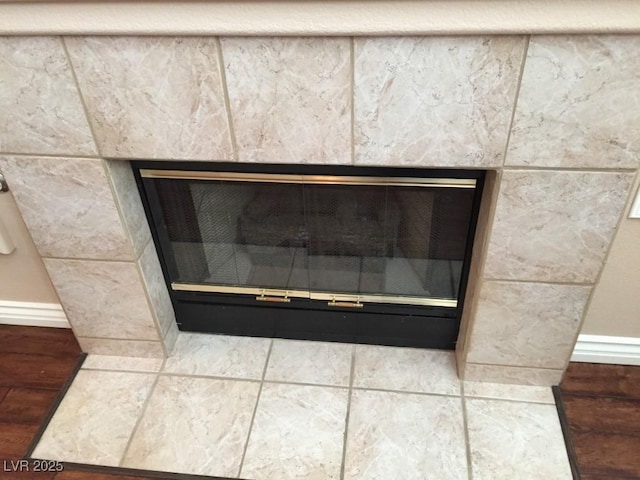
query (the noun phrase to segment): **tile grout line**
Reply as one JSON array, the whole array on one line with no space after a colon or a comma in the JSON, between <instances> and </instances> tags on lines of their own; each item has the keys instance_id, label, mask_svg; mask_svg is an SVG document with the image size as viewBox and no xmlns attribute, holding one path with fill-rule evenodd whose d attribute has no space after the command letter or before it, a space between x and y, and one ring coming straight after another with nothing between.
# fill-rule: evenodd
<instances>
[{"instance_id":1,"label":"tile grout line","mask_svg":"<svg viewBox=\"0 0 640 480\"><path fill-rule=\"evenodd\" d=\"M59 257L47 256L43 256L40 258L52 260L73 261L78 261L80 262L85 261L94 262L117 263L135 264L138 260L114 259L87 258L79 258L65 257L57 256ZM145 247L149 244L145 244Z\"/></svg>"},{"instance_id":2,"label":"tile grout line","mask_svg":"<svg viewBox=\"0 0 640 480\"><path fill-rule=\"evenodd\" d=\"M232 151L233 161L235 162L239 162L239 154L237 146L237 142L231 109L230 100L226 76L226 68L224 62L224 57L222 49L222 44L221 37L217 35L216 40L217 57L219 66L219 75L222 91L228 125L228 133Z\"/></svg>"},{"instance_id":3,"label":"tile grout line","mask_svg":"<svg viewBox=\"0 0 640 480\"><path fill-rule=\"evenodd\" d=\"M343 439L343 446L341 463L340 474L340 480L344 480L346 465L346 459L348 435L348 429L350 417L351 400L352 398L356 358L356 346L354 343L352 346L351 363L348 392L347 405L345 420L345 425Z\"/></svg>"},{"instance_id":4,"label":"tile grout line","mask_svg":"<svg viewBox=\"0 0 640 480\"><path fill-rule=\"evenodd\" d=\"M573 286L582 286L591 287L595 285L593 282L570 282L556 281L534 280L511 279L507 278L493 278L487 277L483 279L486 282L493 282L514 283L537 284L550 285Z\"/></svg>"},{"instance_id":5,"label":"tile grout line","mask_svg":"<svg viewBox=\"0 0 640 480\"><path fill-rule=\"evenodd\" d=\"M97 155L78 155L62 153L56 154L35 153L15 152L10 152L2 151L0 154L1 156L24 157L47 158L64 158L73 159L96 160L102 160L104 157ZM122 158L121 160L125 161L126 159Z\"/></svg>"},{"instance_id":6,"label":"tile grout line","mask_svg":"<svg viewBox=\"0 0 640 480\"><path fill-rule=\"evenodd\" d=\"M473 480L472 460L471 455L471 448L469 435L468 418L467 410L466 405L466 399L464 391L464 384L461 380L460 385L460 396L462 404L462 409L463 423L465 442L466 457L468 473L468 480Z\"/></svg>"},{"instance_id":7,"label":"tile grout line","mask_svg":"<svg viewBox=\"0 0 640 480\"><path fill-rule=\"evenodd\" d=\"M254 383L262 383L262 380L255 378L245 378L229 376L217 375L196 374L182 373L170 372L166 372L160 371L158 375L169 377L181 377L201 379L208 379L226 381L234 381Z\"/></svg>"},{"instance_id":8,"label":"tile grout line","mask_svg":"<svg viewBox=\"0 0 640 480\"><path fill-rule=\"evenodd\" d=\"M350 112L351 116L350 129L351 140L350 145L351 165L355 165L355 93L355 40L353 36L349 37L350 45L350 104Z\"/></svg>"},{"instance_id":9,"label":"tile grout line","mask_svg":"<svg viewBox=\"0 0 640 480\"><path fill-rule=\"evenodd\" d=\"M480 396L476 396L470 395L472 396L465 396L465 399L474 400L495 401L512 403L521 404L544 405L555 405L551 402L547 402L536 400L524 400L508 398L504 398L484 396L484 397Z\"/></svg>"},{"instance_id":10,"label":"tile grout line","mask_svg":"<svg viewBox=\"0 0 640 480\"><path fill-rule=\"evenodd\" d=\"M240 461L240 463L236 477L236 478L240 478L246 455L248 448L249 442L253 427L264 383L264 381L269 362L273 347L274 341L272 338L271 340L265 363L263 370L258 392L255 403L247 436Z\"/></svg>"},{"instance_id":11,"label":"tile grout line","mask_svg":"<svg viewBox=\"0 0 640 480\"><path fill-rule=\"evenodd\" d=\"M69 66L70 71L78 94L92 139L94 144L96 154L98 158L102 157L101 149L98 143L96 134L94 130L94 126L89 113L84 96L80 87L80 85L65 41L64 36L59 36L63 51Z\"/></svg>"},{"instance_id":12,"label":"tile grout line","mask_svg":"<svg viewBox=\"0 0 640 480\"><path fill-rule=\"evenodd\" d=\"M506 166L508 148L510 142L513 125L516 114L518 102L527 58L530 40L530 34L525 39L523 47L522 58L520 66L514 99L513 106L507 132L507 138L506 138L501 167Z\"/></svg>"},{"instance_id":13,"label":"tile grout line","mask_svg":"<svg viewBox=\"0 0 640 480\"><path fill-rule=\"evenodd\" d=\"M525 165L506 165L500 168L505 171L525 171L548 172L562 172L595 173L635 173L638 169L632 166L626 167L579 167L557 166Z\"/></svg>"},{"instance_id":14,"label":"tile grout line","mask_svg":"<svg viewBox=\"0 0 640 480\"><path fill-rule=\"evenodd\" d=\"M451 398L460 398L460 394L447 394L435 392L422 392L406 390L396 390L373 387L357 387L350 385L337 385L271 380L264 380L248 378L232 377L227 377L219 375L202 375L183 373L164 372L160 371L130 370L126 370L111 368L83 367L81 370L117 372L147 374L156 374L167 377L181 377L207 379L223 381L234 381L252 383L262 383L266 384L317 387L343 390L347 389L351 392L356 391L367 391L398 394ZM553 403L539 400L534 400L507 398L494 396L467 395L466 398L474 400L487 400L514 403L522 404L553 405Z\"/></svg>"},{"instance_id":15,"label":"tile grout line","mask_svg":"<svg viewBox=\"0 0 640 480\"><path fill-rule=\"evenodd\" d=\"M78 335L78 338L91 339L103 340L126 341L140 342L159 343L162 341L160 340L146 339L134 338L104 337L96 336L92 336ZM138 355L132 358L159 358L157 357L143 357ZM109 354L91 352L86 353L93 353L97 355L111 355ZM122 355L115 355L118 356L124 356Z\"/></svg>"},{"instance_id":16,"label":"tile grout line","mask_svg":"<svg viewBox=\"0 0 640 480\"><path fill-rule=\"evenodd\" d=\"M82 367L81 370L88 371L99 371L119 373L129 373L148 374L152 374L159 375L160 371L144 370L125 369L109 368L83 367Z\"/></svg>"},{"instance_id":17,"label":"tile grout line","mask_svg":"<svg viewBox=\"0 0 640 480\"><path fill-rule=\"evenodd\" d=\"M157 386L160 376L159 372L157 372L154 381L145 400L139 415L134 426L126 444L125 448L118 463L118 467L123 467L123 463L125 459L132 442L139 429L142 419L144 415ZM163 367L166 362L166 357L161 364L160 371Z\"/></svg>"},{"instance_id":18,"label":"tile grout line","mask_svg":"<svg viewBox=\"0 0 640 480\"><path fill-rule=\"evenodd\" d=\"M535 370L556 371L560 371L563 369L560 367L553 367L531 366L523 366L504 364L491 363L477 362L467 362L468 364L493 367L510 368L524 370ZM523 386L548 386L546 385L526 384ZM498 382L484 381L480 381L482 383L496 383ZM468 380L471 381L478 381L480 380Z\"/></svg>"}]
</instances>

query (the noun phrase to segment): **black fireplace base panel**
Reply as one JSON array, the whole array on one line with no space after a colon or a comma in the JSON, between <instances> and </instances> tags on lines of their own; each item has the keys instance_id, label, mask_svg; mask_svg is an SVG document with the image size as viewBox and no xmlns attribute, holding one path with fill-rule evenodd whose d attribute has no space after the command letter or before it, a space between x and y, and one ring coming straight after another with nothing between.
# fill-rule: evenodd
<instances>
[{"instance_id":1,"label":"black fireplace base panel","mask_svg":"<svg viewBox=\"0 0 640 480\"><path fill-rule=\"evenodd\" d=\"M177 300L174 305L177 318L181 319L178 324L180 331L201 332L245 336L369 344L453 350L458 336L459 323L456 318L429 316L387 314L362 311L342 311L285 307L265 304L257 306Z\"/></svg>"}]
</instances>

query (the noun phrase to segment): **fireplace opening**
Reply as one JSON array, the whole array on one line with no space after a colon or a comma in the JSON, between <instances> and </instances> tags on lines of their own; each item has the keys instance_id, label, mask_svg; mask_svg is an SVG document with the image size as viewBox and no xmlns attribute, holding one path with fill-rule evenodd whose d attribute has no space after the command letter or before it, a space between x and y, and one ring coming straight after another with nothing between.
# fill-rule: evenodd
<instances>
[{"instance_id":1,"label":"fireplace opening","mask_svg":"<svg viewBox=\"0 0 640 480\"><path fill-rule=\"evenodd\" d=\"M227 334L452 349L456 344L484 178L484 171L327 166L133 161L133 168L176 315L180 330Z\"/></svg>"}]
</instances>

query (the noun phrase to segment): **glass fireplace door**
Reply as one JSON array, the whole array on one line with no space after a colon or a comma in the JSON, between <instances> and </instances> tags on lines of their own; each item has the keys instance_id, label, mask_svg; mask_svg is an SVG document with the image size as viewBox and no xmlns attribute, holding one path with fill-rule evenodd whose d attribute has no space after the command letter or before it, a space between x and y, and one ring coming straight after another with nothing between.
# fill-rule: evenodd
<instances>
[{"instance_id":1,"label":"glass fireplace door","mask_svg":"<svg viewBox=\"0 0 640 480\"><path fill-rule=\"evenodd\" d=\"M365 303L399 303L411 305L457 306L474 202L476 180L471 178L414 178L260 174L227 172L154 170L141 169L140 174L149 191L155 192L154 222L161 225L159 233L169 250L165 257L173 290L253 295L270 299L323 300L330 304L359 306Z\"/></svg>"}]
</instances>

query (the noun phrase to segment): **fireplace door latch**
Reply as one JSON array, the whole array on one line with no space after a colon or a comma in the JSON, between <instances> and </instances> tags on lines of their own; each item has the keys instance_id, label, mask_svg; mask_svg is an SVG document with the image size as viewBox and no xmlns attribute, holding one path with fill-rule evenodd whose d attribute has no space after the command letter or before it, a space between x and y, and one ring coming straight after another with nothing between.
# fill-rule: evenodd
<instances>
[{"instance_id":1,"label":"fireplace door latch","mask_svg":"<svg viewBox=\"0 0 640 480\"><path fill-rule=\"evenodd\" d=\"M270 291L268 296L263 288L260 295L255 297L258 301L270 302L283 303L290 303L290 298L288 298L288 291L281 292L277 291ZM281 297L280 294L282 293L284 294Z\"/></svg>"},{"instance_id":2,"label":"fireplace door latch","mask_svg":"<svg viewBox=\"0 0 640 480\"><path fill-rule=\"evenodd\" d=\"M355 301L351 301L344 299L336 300L336 296L332 296L331 300L328 303L329 306L336 307L358 308L362 308L363 304L360 301L360 297L358 296L355 297Z\"/></svg>"},{"instance_id":3,"label":"fireplace door latch","mask_svg":"<svg viewBox=\"0 0 640 480\"><path fill-rule=\"evenodd\" d=\"M5 192L9 191L9 187L2 172L0 172L0 192Z\"/></svg>"}]
</instances>

